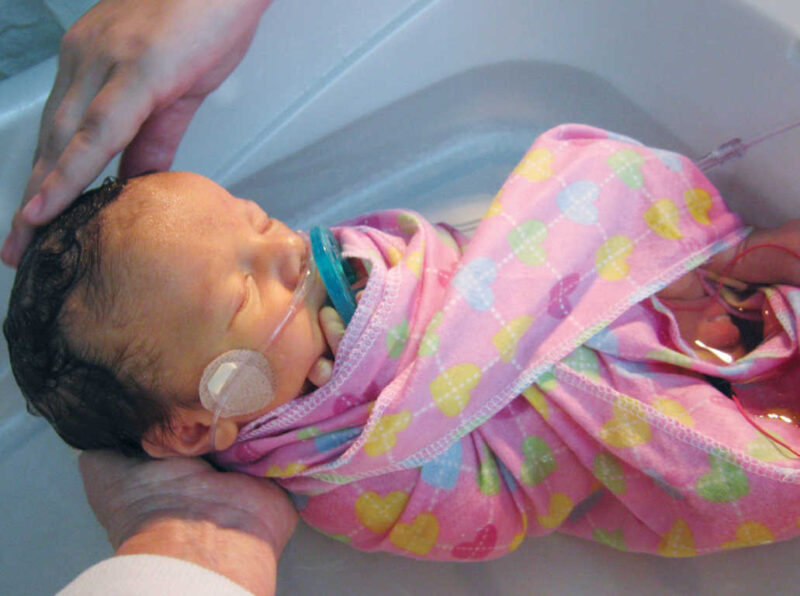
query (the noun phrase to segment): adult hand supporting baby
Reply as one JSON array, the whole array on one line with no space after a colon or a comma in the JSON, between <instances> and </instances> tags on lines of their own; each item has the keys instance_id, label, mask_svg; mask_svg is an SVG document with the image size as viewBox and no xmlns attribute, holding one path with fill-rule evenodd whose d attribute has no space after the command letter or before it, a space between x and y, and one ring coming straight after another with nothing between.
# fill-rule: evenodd
<instances>
[{"instance_id":1,"label":"adult hand supporting baby","mask_svg":"<svg viewBox=\"0 0 800 596\"><path fill-rule=\"evenodd\" d=\"M221 574L257 594L274 594L278 558L293 532L297 521L297 515L285 493L270 481L234 472L226 473L216 471L205 461L198 459L135 460L108 452L84 452L80 458L80 468L89 503L98 519L108 532L109 540L117 555L138 554L158 554L189 561Z\"/></svg>"},{"instance_id":2,"label":"adult hand supporting baby","mask_svg":"<svg viewBox=\"0 0 800 596\"><path fill-rule=\"evenodd\" d=\"M101 0L72 26L62 39L57 76L43 112L34 164L22 201L0 255L5 263L16 267L36 227L53 219L94 179L118 152L124 149L118 173L124 177L148 171L168 169L192 116L208 94L220 85L242 59L255 32L261 13L270 5L270 0Z\"/></svg>"}]
</instances>

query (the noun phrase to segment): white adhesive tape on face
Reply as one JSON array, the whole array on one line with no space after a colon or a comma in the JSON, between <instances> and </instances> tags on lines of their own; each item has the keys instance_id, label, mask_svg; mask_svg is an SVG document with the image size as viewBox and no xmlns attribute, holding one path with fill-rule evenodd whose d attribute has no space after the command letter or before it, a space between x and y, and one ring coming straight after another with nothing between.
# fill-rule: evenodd
<instances>
[{"instance_id":1,"label":"white adhesive tape on face","mask_svg":"<svg viewBox=\"0 0 800 596\"><path fill-rule=\"evenodd\" d=\"M262 354L254 350L238 349L225 352L209 363L204 370L199 386L200 400L204 408L222 417L238 416L255 412L265 408L274 398L275 375L270 365Z\"/></svg>"}]
</instances>

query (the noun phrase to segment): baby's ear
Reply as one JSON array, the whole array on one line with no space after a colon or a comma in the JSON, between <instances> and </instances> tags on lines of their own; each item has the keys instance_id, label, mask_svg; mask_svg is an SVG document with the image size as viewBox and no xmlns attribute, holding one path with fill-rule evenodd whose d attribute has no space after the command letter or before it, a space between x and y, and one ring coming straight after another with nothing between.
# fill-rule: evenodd
<instances>
[{"instance_id":1,"label":"baby's ear","mask_svg":"<svg viewBox=\"0 0 800 596\"><path fill-rule=\"evenodd\" d=\"M195 457L215 450L220 451L230 447L235 441L238 434L238 426L232 419L221 419L217 421L215 436L215 445L213 449L210 442L213 413L203 409L178 408L173 414L172 429L154 428L147 431L142 439L142 447L149 456L156 458L161 458L181 456L186 457Z\"/></svg>"}]
</instances>

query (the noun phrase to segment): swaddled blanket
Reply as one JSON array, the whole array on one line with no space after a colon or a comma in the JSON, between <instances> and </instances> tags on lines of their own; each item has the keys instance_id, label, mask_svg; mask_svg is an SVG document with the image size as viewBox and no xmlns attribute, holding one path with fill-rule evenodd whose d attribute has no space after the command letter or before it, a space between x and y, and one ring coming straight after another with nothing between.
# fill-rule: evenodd
<instances>
[{"instance_id":1,"label":"swaddled blanket","mask_svg":"<svg viewBox=\"0 0 800 596\"><path fill-rule=\"evenodd\" d=\"M339 349L331 382L247 425L232 448L217 456L221 464L256 475L274 477L293 494L301 514L312 526L356 547L440 560L488 559L514 550L524 537L558 530L600 541L616 548L683 556L786 538L799 532L800 478L795 461L748 424L729 399L712 386L704 375L730 379L754 413L770 398L775 406L796 381L797 311L800 293L790 288L764 289L783 329L745 357L726 366L701 360L680 335L670 311L653 294L721 249L737 244L747 234L711 185L689 160L585 125L563 125L541 136L503 185L471 241L462 248L451 233L407 211L387 211L356 219L335 230L346 256L370 263L369 281Z\"/></svg>"}]
</instances>

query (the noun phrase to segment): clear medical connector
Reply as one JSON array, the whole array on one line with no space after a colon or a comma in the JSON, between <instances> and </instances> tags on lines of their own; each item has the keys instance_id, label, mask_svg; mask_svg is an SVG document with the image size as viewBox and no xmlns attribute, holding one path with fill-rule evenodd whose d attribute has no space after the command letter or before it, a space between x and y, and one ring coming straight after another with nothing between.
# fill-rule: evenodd
<instances>
[{"instance_id":1,"label":"clear medical connector","mask_svg":"<svg viewBox=\"0 0 800 596\"><path fill-rule=\"evenodd\" d=\"M263 409L274 400L276 388L275 373L264 355L297 312L318 275L326 287L329 299L342 318L344 325L348 324L356 308L356 301L351 286L355 279L355 274L341 255L339 245L329 229L317 227L311 228L310 235L300 232L306 243L306 265L301 280L296 287L286 312L263 345L258 350L237 349L224 352L209 363L204 370L199 386L200 401L204 408L214 413L210 434L211 449L215 451L216 426L220 418L250 414Z\"/></svg>"},{"instance_id":2,"label":"clear medical connector","mask_svg":"<svg viewBox=\"0 0 800 596\"><path fill-rule=\"evenodd\" d=\"M275 397L276 384L275 373L264 355L286 325L294 316L303 302L311 287L317 274L308 235L300 232L306 242L306 265L300 281L295 289L286 312L265 342L258 350L238 349L225 352L214 359L204 369L199 386L200 403L208 410L214 412L210 435L211 449L215 450L215 436L216 426L220 418L249 414L265 408Z\"/></svg>"}]
</instances>

